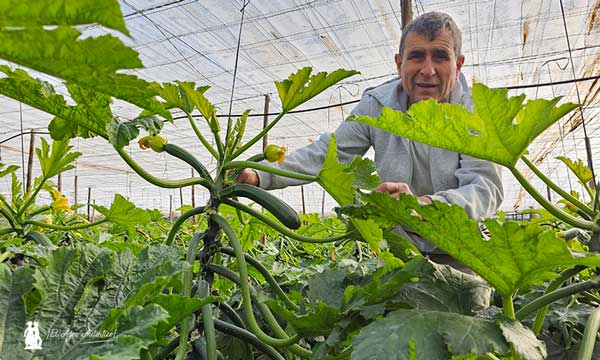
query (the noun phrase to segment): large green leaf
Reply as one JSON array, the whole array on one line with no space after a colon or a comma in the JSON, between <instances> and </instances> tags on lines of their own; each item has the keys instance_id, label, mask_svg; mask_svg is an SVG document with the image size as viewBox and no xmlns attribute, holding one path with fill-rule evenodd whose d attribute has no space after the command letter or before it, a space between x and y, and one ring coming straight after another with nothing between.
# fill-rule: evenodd
<instances>
[{"instance_id":1,"label":"large green leaf","mask_svg":"<svg viewBox=\"0 0 600 360\"><path fill-rule=\"evenodd\" d=\"M319 300L303 313L288 310L281 301L267 300L265 303L273 310L289 323L300 336L305 337L310 337L328 335L340 320L342 316L338 308L328 305Z\"/></svg>"},{"instance_id":2,"label":"large green leaf","mask_svg":"<svg viewBox=\"0 0 600 360\"><path fill-rule=\"evenodd\" d=\"M36 27L42 25L75 25L96 23L119 31L129 36L118 2L113 0L39 0L26 2L18 0L5 0L0 3L0 26L5 27L11 26L20 27Z\"/></svg>"},{"instance_id":3,"label":"large green leaf","mask_svg":"<svg viewBox=\"0 0 600 360\"><path fill-rule=\"evenodd\" d=\"M335 135L332 134L330 140L327 153L321 169L317 175L317 182L341 205L353 204L355 199L355 192L353 186L354 176L349 165L339 163Z\"/></svg>"},{"instance_id":4,"label":"large green leaf","mask_svg":"<svg viewBox=\"0 0 600 360\"><path fill-rule=\"evenodd\" d=\"M351 216L382 217L392 222L406 226L475 271L505 296L511 296L516 290L542 283L557 276L556 270L579 264L592 267L600 266L600 257L596 256L580 257L574 258L563 240L556 237L555 233L537 224L521 224L514 222L501 223L492 219L484 221L490 233L491 239L487 240L481 236L477 221L470 219L462 207L435 201L432 205L420 205L414 197L401 194L398 199L391 198L389 194L379 193L373 193L362 196L367 206L346 210Z\"/></svg>"},{"instance_id":5,"label":"large green leaf","mask_svg":"<svg viewBox=\"0 0 600 360\"><path fill-rule=\"evenodd\" d=\"M481 310L481 305L486 302L482 297L489 297L490 290L486 282L479 277L456 270L449 266L426 262L422 262L421 266L413 271L418 280L409 282L402 287L397 299L401 302L409 305L416 309L450 312L466 315L474 315L474 311Z\"/></svg>"},{"instance_id":6,"label":"large green leaf","mask_svg":"<svg viewBox=\"0 0 600 360\"><path fill-rule=\"evenodd\" d=\"M593 175L590 169L585 165L581 159L575 161L563 156L559 156L555 158L561 161L568 166L569 169L576 175L579 180L583 185L587 186L589 181L593 179Z\"/></svg>"},{"instance_id":7,"label":"large green leaf","mask_svg":"<svg viewBox=\"0 0 600 360\"><path fill-rule=\"evenodd\" d=\"M350 71L342 69L335 70L331 73L321 72L311 76L312 67L304 67L297 72L289 76L289 78L280 82L276 81L275 83L282 105L283 112L287 112L307 101L343 79L360 73L354 70Z\"/></svg>"},{"instance_id":8,"label":"large green leaf","mask_svg":"<svg viewBox=\"0 0 600 360\"><path fill-rule=\"evenodd\" d=\"M119 194L115 194L114 200L109 209L99 205L92 205L96 210L105 216L107 221L119 224L130 231L138 224L145 224L150 222L150 215L145 210L138 208L132 203Z\"/></svg>"},{"instance_id":9,"label":"large green leaf","mask_svg":"<svg viewBox=\"0 0 600 360\"><path fill-rule=\"evenodd\" d=\"M8 266L4 263L0 265L0 358L5 359L29 359L32 355L24 350L23 332L26 328L26 317L23 296L31 290L33 281L33 271L28 268L20 268L12 272Z\"/></svg>"},{"instance_id":10,"label":"large green leaf","mask_svg":"<svg viewBox=\"0 0 600 360\"><path fill-rule=\"evenodd\" d=\"M41 149L37 147L36 152L44 178L49 179L65 171L75 168L74 162L78 157L82 155L80 152L68 152L73 147L69 145L69 140L57 141L53 141L51 152L48 142L43 138L41 138Z\"/></svg>"},{"instance_id":11,"label":"large green leaf","mask_svg":"<svg viewBox=\"0 0 600 360\"><path fill-rule=\"evenodd\" d=\"M170 120L172 115L153 97L158 94L149 83L135 76L118 73L117 70L141 68L142 64L136 52L123 44L118 38L108 35L95 38L91 37L79 39L81 32L71 27L59 26L55 29L47 30L40 28L6 31L0 31L0 41L3 45L0 49L0 58L4 59L59 78L78 85L90 88L99 93L116 97L158 114Z\"/></svg>"},{"instance_id":12,"label":"large green leaf","mask_svg":"<svg viewBox=\"0 0 600 360\"><path fill-rule=\"evenodd\" d=\"M0 299L7 299L9 303L0 302L1 311L11 319L0 323L0 338L2 358L27 359L32 355L23 352L23 335L25 320L38 321L42 342L42 350L36 350L35 355L56 359L83 359L95 354L93 358L116 359L139 359L139 351L156 342L172 328L173 321L187 315L197 308L197 304L191 304L162 294L166 286L180 286L183 271L187 263L180 260L176 249L164 246L145 248L136 256L128 249L117 253L89 244L69 248L63 247L51 252L47 258L47 262L37 267L33 276L35 289L42 295L35 304L29 317L23 316L25 307L21 299L32 287L31 270L19 270L10 277L4 265L0 265ZM106 327L101 327L113 310L120 310L119 315ZM153 293L142 296L136 294L159 281L163 286L153 287ZM138 298L129 307L124 306L133 297ZM11 334L7 338L1 334ZM16 356L24 353L24 357Z\"/></svg>"},{"instance_id":13,"label":"large green leaf","mask_svg":"<svg viewBox=\"0 0 600 360\"><path fill-rule=\"evenodd\" d=\"M578 105L569 103L556 107L560 97L552 100L538 99L523 104L525 96L508 97L506 89L490 89L481 84L473 84L473 98L475 102L474 114L470 112L460 104L437 103L432 99L414 104L405 113L388 108L384 108L379 118L364 116L354 117L349 120L364 123L413 140L460 153L492 161L512 168L526 150L527 146L542 132Z\"/></svg>"},{"instance_id":14,"label":"large green leaf","mask_svg":"<svg viewBox=\"0 0 600 360\"><path fill-rule=\"evenodd\" d=\"M458 314L433 311L411 310L398 310L389 314L383 319L372 323L365 327L352 340L353 346L352 359L381 359L392 360L396 359L417 360L448 360L454 355L465 355L474 354L482 356L489 352L504 354L509 351L508 344L499 328L494 321L475 318ZM411 354L410 348L414 349L414 358Z\"/></svg>"}]
</instances>

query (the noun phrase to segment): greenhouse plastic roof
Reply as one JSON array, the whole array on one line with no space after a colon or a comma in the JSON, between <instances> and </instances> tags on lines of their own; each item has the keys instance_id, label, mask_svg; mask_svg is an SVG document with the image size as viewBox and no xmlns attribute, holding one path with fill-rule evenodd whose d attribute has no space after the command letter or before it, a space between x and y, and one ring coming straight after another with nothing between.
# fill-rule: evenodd
<instances>
[{"instance_id":1,"label":"greenhouse plastic roof","mask_svg":"<svg viewBox=\"0 0 600 360\"><path fill-rule=\"evenodd\" d=\"M365 89L395 77L394 55L399 44L401 15L399 0L252 0L245 6L237 69L235 65L243 2L230 0L174 1L126 0L120 2L131 39L93 24L82 28L85 37L111 32L139 53L145 68L132 72L145 79L162 82L182 80L212 87L205 95L219 107L220 114L228 114L234 72L236 77L231 114L240 114L247 108L254 114L263 114L266 94L270 97L269 112L279 112L280 106L273 81L284 79L302 67L310 66L319 71L332 71L338 68L354 69L361 72L303 105L302 109L309 109L357 100ZM424 1L413 2L414 16L430 11L442 11L452 15L463 32L464 73L469 81L479 81L491 87L513 87L571 80L600 74L600 0L480 1L476 0ZM160 189L146 182L130 170L107 142L101 139L74 139L71 144L85 155L77 161L77 168L62 175L62 191L70 199L75 197L74 180L77 175L77 200L86 203L88 191L96 204L109 204L115 193L121 193L139 206L167 210L191 203L191 189L176 190ZM559 155L587 160L582 120L591 143L593 161L600 159L598 123L600 82L596 80L510 90L511 95L525 93L530 98L563 96L564 100L583 104L582 111L575 112L545 133L530 148L530 157L552 179L564 188L583 193L575 178L554 158ZM29 136L17 136L24 131L45 132L51 116L1 96L0 158L3 163L26 165L29 151ZM351 110L352 104L287 115L269 135L269 142L284 145L293 150L315 141L322 132L333 131ZM154 175L177 179L191 176L189 166L166 155L140 151L133 142L129 150L133 157ZM183 146L196 155L212 170L210 158L200 145L186 121L180 119L166 125L162 133L171 142ZM502 210L525 209L536 204L524 194L509 172L504 170L505 199ZM335 204L315 183L304 187L305 210L317 212L330 212ZM302 209L301 188L273 191L298 210ZM134 117L140 110L115 100L114 111L125 119ZM262 115L248 120L247 137L256 134L262 127ZM195 188L195 204L207 201L206 190ZM547 193L539 181L531 180L541 193ZM5 181L0 190L7 194L9 186ZM251 153L260 152L257 144ZM66 93L59 85L58 92Z\"/></svg>"}]
</instances>

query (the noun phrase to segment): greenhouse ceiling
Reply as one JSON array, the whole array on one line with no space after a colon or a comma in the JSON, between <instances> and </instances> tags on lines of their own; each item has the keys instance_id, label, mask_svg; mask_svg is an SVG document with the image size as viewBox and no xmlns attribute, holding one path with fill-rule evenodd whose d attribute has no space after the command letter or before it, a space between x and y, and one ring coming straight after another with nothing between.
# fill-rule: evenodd
<instances>
[{"instance_id":1,"label":"greenhouse ceiling","mask_svg":"<svg viewBox=\"0 0 600 360\"><path fill-rule=\"evenodd\" d=\"M128 0L120 2L130 38L96 25L83 26L84 37L112 33L137 51L144 66L132 73L147 80L162 82L181 80L210 86L206 96L218 106L220 114L228 114L233 91L231 114L238 115L248 108L257 116L264 112L267 97L269 113L278 113L280 106L274 83L306 65L320 71L332 71L338 68L354 69L361 72L305 104L302 112L286 116L269 135L269 142L297 149L317 139L322 132L333 131L350 111L362 92L395 76L394 54L397 50L400 36L401 13L399 0L349 0L203 1L189 0L169 1ZM471 81L481 82L491 87L509 87L512 95L524 93L530 98L563 96L563 100L583 104L581 111L574 112L534 142L529 155L550 178L566 189L583 192L575 179L555 157L562 156L587 161L585 138L589 139L593 164L599 169L600 150L599 113L600 82L596 79L571 82L600 75L600 0L479 1L475 0L437 1L413 1L414 15L430 11L443 11L452 15L463 32L464 75ZM123 194L140 206L165 210L191 203L192 189L175 190L161 189L146 182L130 170L107 142L94 139L75 139L71 144L84 154L78 161L76 168L62 175L62 191L67 196L85 204L89 193L93 203L109 204L115 193ZM0 159L4 163L27 166L31 129L36 133L36 146L40 136L47 137L47 125L53 117L7 98L1 97ZM152 173L174 179L190 176L190 167L172 158L140 150L132 143L129 153ZM301 209L304 195L306 211L329 212L335 204L316 184L299 188L273 191L297 209ZM210 159L185 121L175 120L173 124L166 124L162 134L171 142L183 146L201 158L211 171ZM524 194L510 173L503 173L506 194L502 209L508 211L525 209L535 205L535 201ZM133 118L140 110L115 100L113 111L124 119ZM262 129L264 117L255 116L248 123L247 137ZM207 193L197 187L195 194L196 204L207 201ZM58 92L67 93L58 81L39 76L56 84ZM0 183L2 193L9 193L9 183ZM547 189L534 181L541 193ZM260 152L257 144L251 153ZM34 172L40 172L34 161Z\"/></svg>"}]
</instances>

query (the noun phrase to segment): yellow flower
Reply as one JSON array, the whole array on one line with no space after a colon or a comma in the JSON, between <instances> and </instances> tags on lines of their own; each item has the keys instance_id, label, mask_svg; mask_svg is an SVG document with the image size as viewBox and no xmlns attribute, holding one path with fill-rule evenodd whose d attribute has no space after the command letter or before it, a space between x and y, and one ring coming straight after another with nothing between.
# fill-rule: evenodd
<instances>
[{"instance_id":1,"label":"yellow flower","mask_svg":"<svg viewBox=\"0 0 600 360\"><path fill-rule=\"evenodd\" d=\"M275 162L276 160L279 164L280 163L285 160L286 147L284 146L279 146L272 144L266 147L264 151L264 155L266 160L270 162Z\"/></svg>"},{"instance_id":2,"label":"yellow flower","mask_svg":"<svg viewBox=\"0 0 600 360\"><path fill-rule=\"evenodd\" d=\"M54 210L63 210L72 213L73 211L70 206L68 200L65 196L61 194L59 190L55 189L51 189L51 196L53 201L50 207Z\"/></svg>"},{"instance_id":3,"label":"yellow flower","mask_svg":"<svg viewBox=\"0 0 600 360\"><path fill-rule=\"evenodd\" d=\"M164 146L167 144L167 140L164 138L160 136L156 135L157 136L146 136L141 138L138 142L139 145L141 149L146 149L150 148L154 151L159 153L164 151L163 150Z\"/></svg>"}]
</instances>

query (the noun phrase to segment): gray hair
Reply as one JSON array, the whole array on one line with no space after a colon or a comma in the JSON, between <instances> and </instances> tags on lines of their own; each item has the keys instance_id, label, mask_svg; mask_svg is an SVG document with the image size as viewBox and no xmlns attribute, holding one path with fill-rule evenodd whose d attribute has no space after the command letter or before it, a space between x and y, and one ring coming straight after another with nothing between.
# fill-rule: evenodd
<instances>
[{"instance_id":1,"label":"gray hair","mask_svg":"<svg viewBox=\"0 0 600 360\"><path fill-rule=\"evenodd\" d=\"M399 50L400 57L403 55L405 39L409 32L413 32L426 37L430 40L432 40L444 29L449 31L453 44L453 49L456 57L461 56L462 38L460 30L452 18L447 14L439 12L429 12L419 16L411 21L402 31Z\"/></svg>"}]
</instances>

